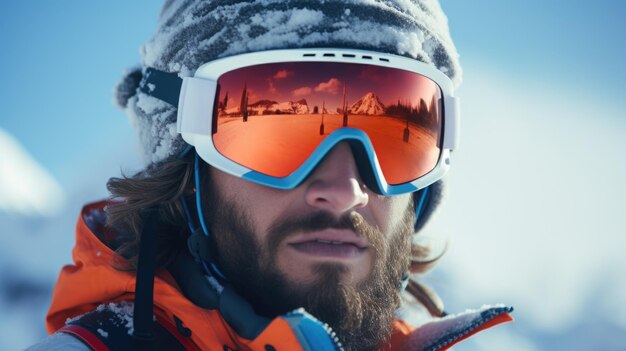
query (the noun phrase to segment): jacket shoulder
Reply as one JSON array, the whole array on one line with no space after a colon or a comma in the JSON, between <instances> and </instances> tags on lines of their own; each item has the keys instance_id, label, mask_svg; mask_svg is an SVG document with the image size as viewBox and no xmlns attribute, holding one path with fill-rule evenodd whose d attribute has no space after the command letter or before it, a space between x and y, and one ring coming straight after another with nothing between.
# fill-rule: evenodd
<instances>
[{"instance_id":1,"label":"jacket shoulder","mask_svg":"<svg viewBox=\"0 0 626 351\"><path fill-rule=\"evenodd\" d=\"M84 345L88 345L87 350L103 351L128 350L168 350L175 351L196 350L195 345L191 344L189 340L183 340L184 336L174 327L167 325L156 319L151 337L138 339L133 336L133 304L128 302L102 304L95 310L68 321L58 332L70 335L80 340Z\"/></svg>"}]
</instances>

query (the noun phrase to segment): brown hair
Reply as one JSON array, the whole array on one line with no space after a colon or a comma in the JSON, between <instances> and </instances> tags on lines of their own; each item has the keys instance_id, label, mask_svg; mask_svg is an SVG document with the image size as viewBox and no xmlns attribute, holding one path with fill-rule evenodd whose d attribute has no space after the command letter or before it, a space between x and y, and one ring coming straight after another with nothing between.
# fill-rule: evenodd
<instances>
[{"instance_id":1,"label":"brown hair","mask_svg":"<svg viewBox=\"0 0 626 351\"><path fill-rule=\"evenodd\" d=\"M182 196L192 194L194 190L194 170L193 153L185 157L154 165L130 177L111 178L106 185L112 196L113 203L107 207L107 226L114 229L121 236L122 244L116 251L126 262L116 268L123 270L134 270L136 267L142 222L142 211L151 208L158 210L159 229L157 233L157 268L162 268L168 265L180 251L186 248L186 239L188 235L185 215L180 200ZM442 304L438 296L424 285L411 278L406 290L434 316L441 316L443 312ZM443 252L432 258L430 247L412 242L410 265L410 273L415 274L424 273L434 267ZM201 184L208 182L207 164L201 163L203 167Z\"/></svg>"},{"instance_id":2,"label":"brown hair","mask_svg":"<svg viewBox=\"0 0 626 351\"><path fill-rule=\"evenodd\" d=\"M117 232L122 244L117 248L116 252L125 259L124 265L116 268L133 271L136 267L141 231L143 227L142 216L142 211L151 208L158 211L158 229L156 234L157 256L157 268L163 268L173 260L181 249L186 248L186 219L180 200L184 194L193 192L193 155L152 166L130 177L112 178L107 182L107 188L111 193L112 202L107 207L107 226Z\"/></svg>"}]
</instances>

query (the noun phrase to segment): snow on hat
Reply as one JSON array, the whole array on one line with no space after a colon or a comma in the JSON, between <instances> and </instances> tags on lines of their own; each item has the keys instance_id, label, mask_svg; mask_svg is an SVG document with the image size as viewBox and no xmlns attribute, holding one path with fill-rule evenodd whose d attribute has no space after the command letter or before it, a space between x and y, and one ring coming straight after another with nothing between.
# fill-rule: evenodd
<instances>
[{"instance_id":1,"label":"snow on hat","mask_svg":"<svg viewBox=\"0 0 626 351\"><path fill-rule=\"evenodd\" d=\"M219 0L210 1L192 0L166 0L162 9L156 33L142 48L142 66L169 72L178 72L180 76L191 76L200 65L215 59L243 53L274 49L313 47L349 48L371 50L410 57L434 66L450 77L456 87L461 81L461 71L457 53L449 33L446 17L437 0L263 0L255 1ZM116 95L117 104L126 110L133 125L137 130L145 160L148 165L173 159L186 148L186 144L176 132L176 110L173 106L137 91L141 76L141 68L129 72L117 86Z\"/></svg>"}]
</instances>

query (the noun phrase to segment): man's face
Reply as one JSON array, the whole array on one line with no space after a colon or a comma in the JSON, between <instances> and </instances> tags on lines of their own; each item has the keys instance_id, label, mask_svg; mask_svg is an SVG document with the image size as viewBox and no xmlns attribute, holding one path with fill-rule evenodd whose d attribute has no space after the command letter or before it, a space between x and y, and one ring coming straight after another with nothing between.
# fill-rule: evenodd
<instances>
[{"instance_id":1,"label":"man's face","mask_svg":"<svg viewBox=\"0 0 626 351\"><path fill-rule=\"evenodd\" d=\"M358 335L357 329L384 329L375 332L378 339L386 336L385 330L390 326L372 325L366 328L371 318L387 324L397 306L401 278L407 272L414 215L410 194L385 198L365 188L359 177L350 147L345 143L339 143L301 186L289 191L274 189L249 182L211 168L210 177L212 186L209 194L211 230L216 242L220 267L239 292L250 301L259 313L271 316L284 313L299 307L304 307L315 316L330 324L342 339L342 329L349 329L351 335ZM384 313L388 318L377 318ZM381 340L369 340L374 344Z\"/></svg>"}]
</instances>

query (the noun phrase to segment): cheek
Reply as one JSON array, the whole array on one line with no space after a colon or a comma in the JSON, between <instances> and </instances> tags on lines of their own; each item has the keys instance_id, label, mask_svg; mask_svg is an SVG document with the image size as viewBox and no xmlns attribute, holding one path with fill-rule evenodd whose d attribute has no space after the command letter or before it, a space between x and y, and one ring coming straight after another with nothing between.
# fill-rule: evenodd
<instances>
[{"instance_id":1,"label":"cheek","mask_svg":"<svg viewBox=\"0 0 626 351\"><path fill-rule=\"evenodd\" d=\"M278 191L230 175L213 168L211 176L215 185L215 191L218 191L220 199L234 204L237 211L245 215L254 231L256 235L262 237L271 223L271 219L276 217L275 210L280 208L280 199L275 193ZM221 206L219 202L211 206Z\"/></svg>"},{"instance_id":2,"label":"cheek","mask_svg":"<svg viewBox=\"0 0 626 351\"><path fill-rule=\"evenodd\" d=\"M376 221L376 225L385 233L388 234L395 231L398 226L404 224L405 218L410 205L412 209L412 194L405 194L396 196L388 197L377 195L371 203L372 208L372 212Z\"/></svg>"}]
</instances>

